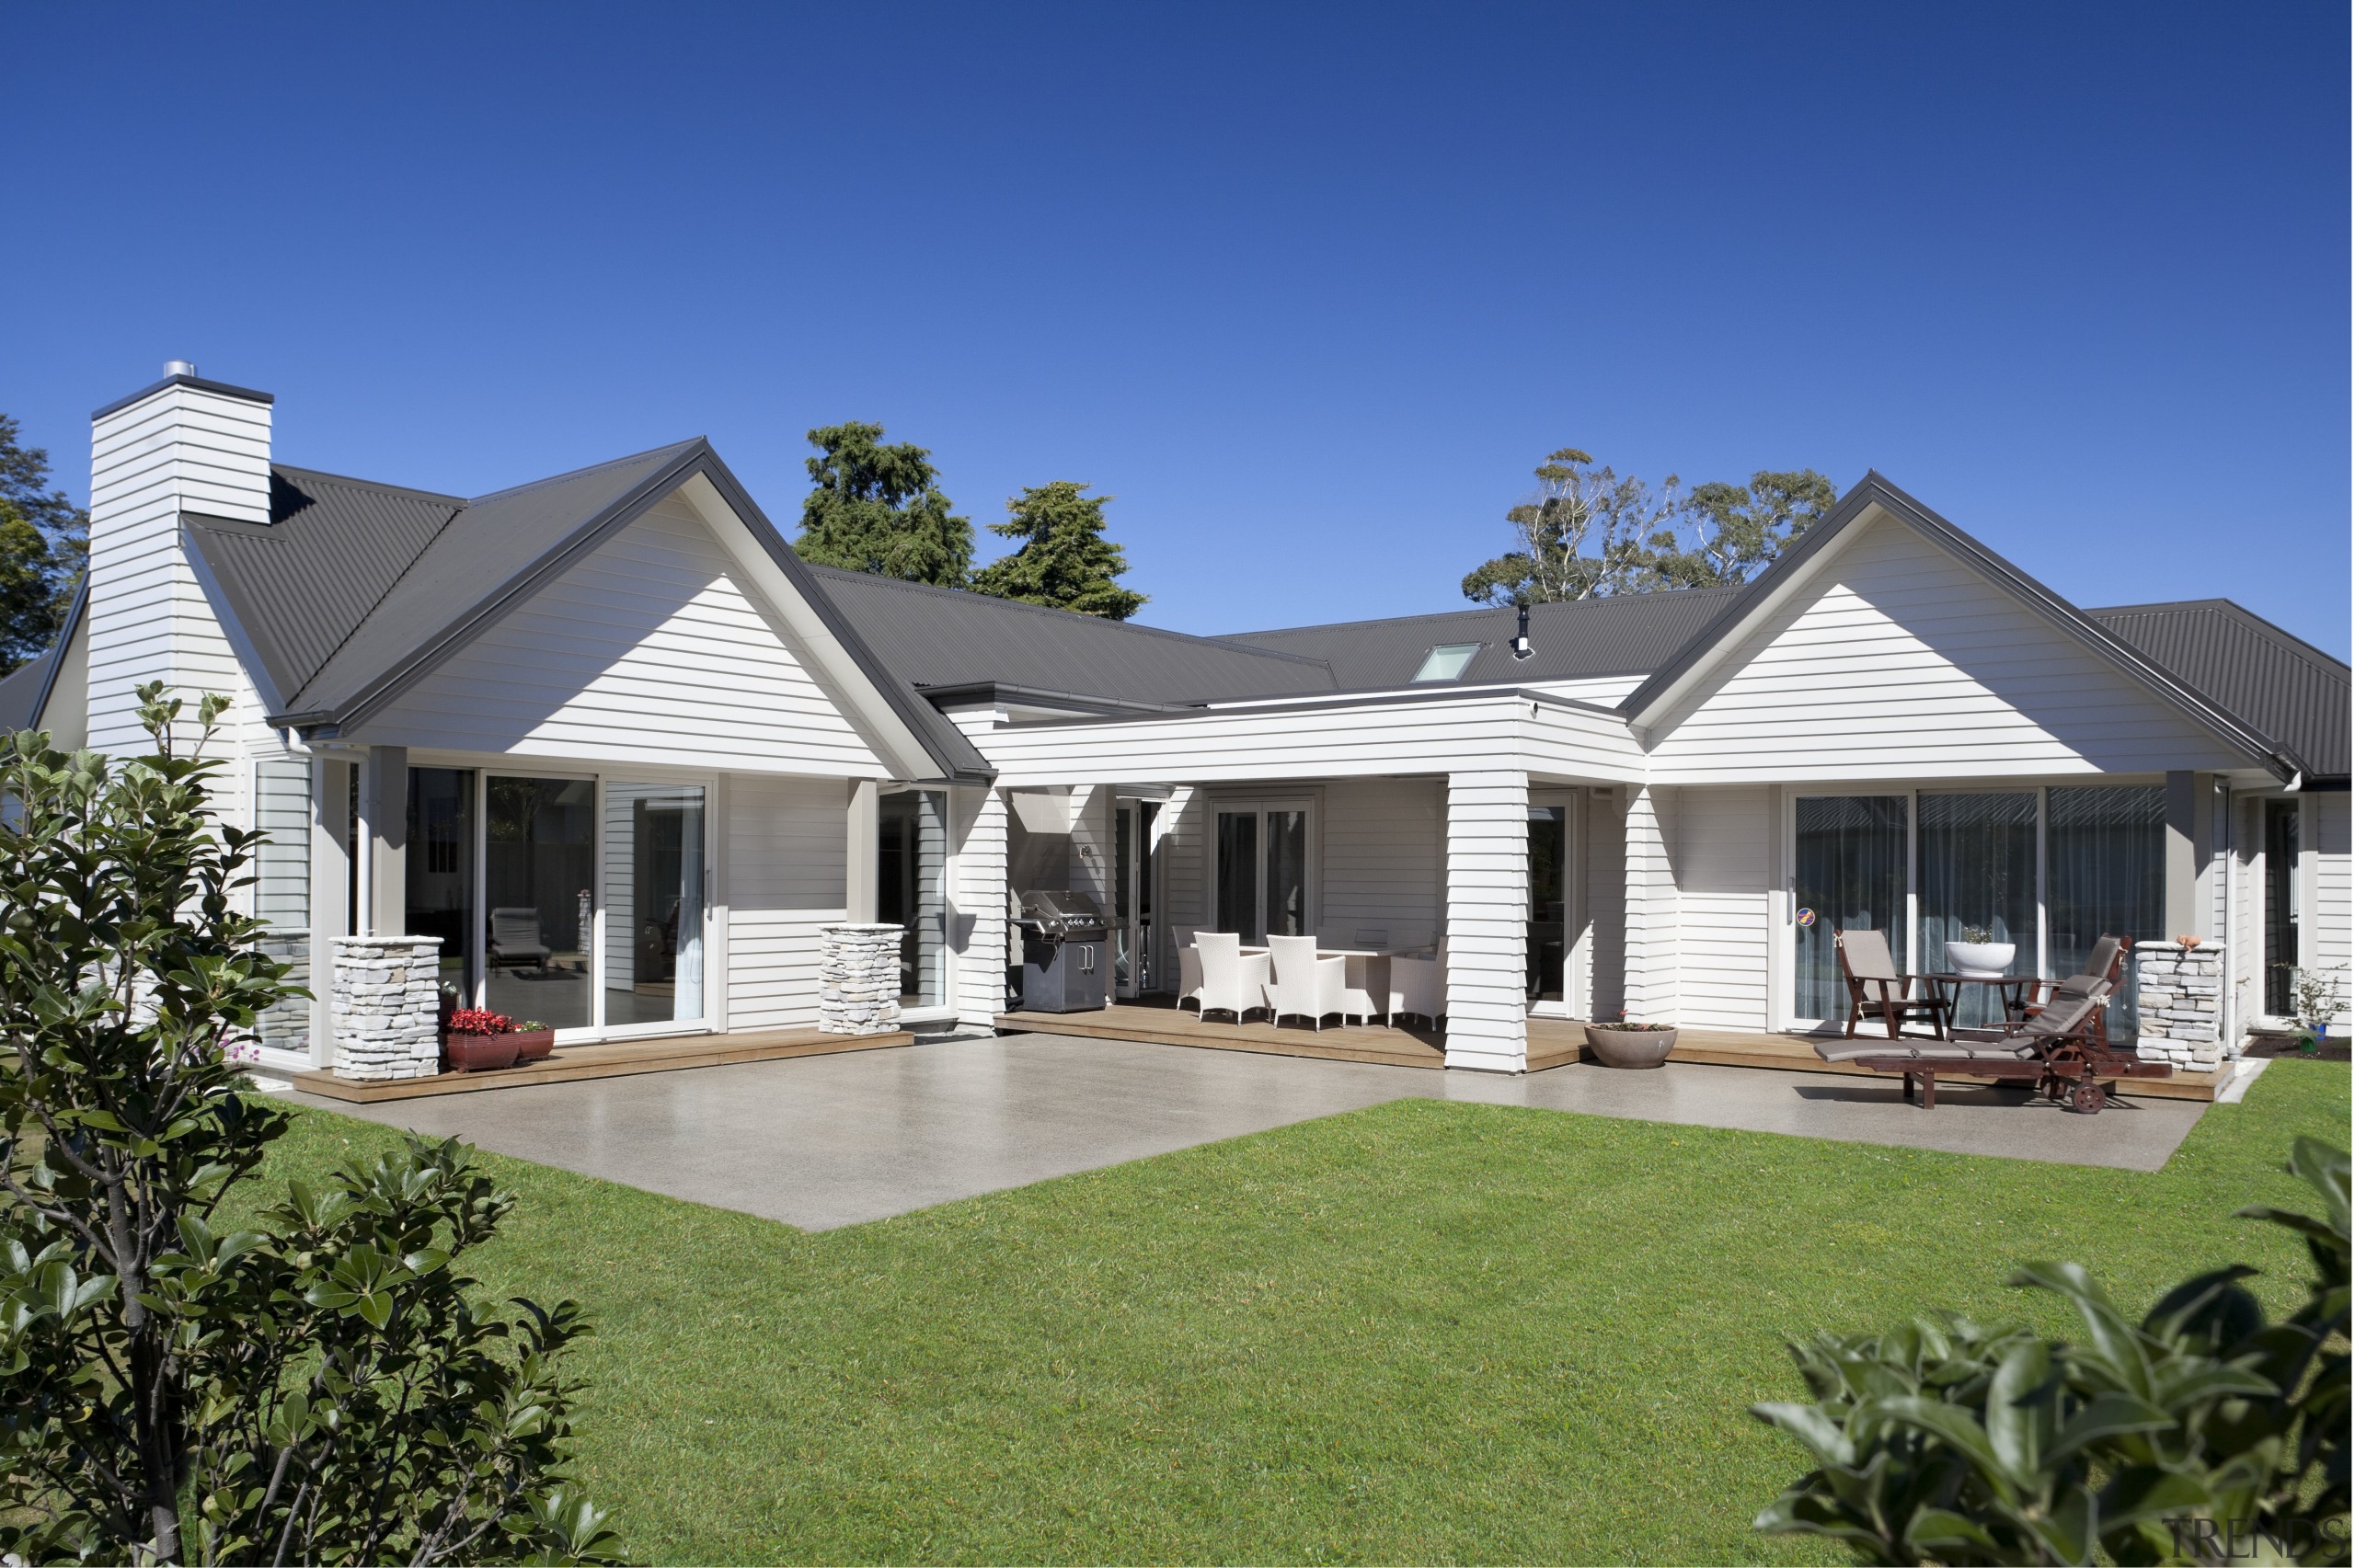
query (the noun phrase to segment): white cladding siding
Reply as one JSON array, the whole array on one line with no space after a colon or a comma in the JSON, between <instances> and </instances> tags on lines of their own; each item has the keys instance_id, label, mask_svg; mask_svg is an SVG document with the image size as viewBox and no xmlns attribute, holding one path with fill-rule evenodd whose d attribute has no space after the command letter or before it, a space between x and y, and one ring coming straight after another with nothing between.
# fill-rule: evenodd
<instances>
[{"instance_id":1,"label":"white cladding siding","mask_svg":"<svg viewBox=\"0 0 2355 1568\"><path fill-rule=\"evenodd\" d=\"M2342 792L2315 795L2315 853L2313 882L2315 930L2315 945L2317 967L2326 971L2335 969L2343 1003L2355 990L2348 967L2355 955L2350 949L2350 921L2355 919L2355 898L2350 898L2350 795ZM2343 1004L2338 1016L2342 1022L2349 1017L2349 1009Z\"/></svg>"},{"instance_id":2,"label":"white cladding siding","mask_svg":"<svg viewBox=\"0 0 2355 1568\"><path fill-rule=\"evenodd\" d=\"M1446 1065L1519 1072L1526 1064L1526 954L1528 896L1527 774L1499 771L1451 773L1447 787L1447 847Z\"/></svg>"},{"instance_id":3,"label":"white cladding siding","mask_svg":"<svg viewBox=\"0 0 2355 1568\"><path fill-rule=\"evenodd\" d=\"M1624 987L1626 954L1625 808L1618 791L1601 795L1589 794L1582 815L1587 926L1579 940L1586 948L1587 995L1568 1000L1574 1014L1596 1020L1614 1020L1626 1005Z\"/></svg>"},{"instance_id":4,"label":"white cladding siding","mask_svg":"<svg viewBox=\"0 0 2355 1568\"><path fill-rule=\"evenodd\" d=\"M729 1025L732 1030L816 1024L821 926L845 918L846 795L842 782L741 775L729 780L727 835L729 906L727 944Z\"/></svg>"},{"instance_id":5,"label":"white cladding siding","mask_svg":"<svg viewBox=\"0 0 2355 1568\"><path fill-rule=\"evenodd\" d=\"M1625 921L1624 1006L1632 1022L1674 1023L1677 1010L1678 901L1671 854L1676 823L1676 790L1643 786L1630 793L1626 811L1624 868Z\"/></svg>"},{"instance_id":6,"label":"white cladding siding","mask_svg":"<svg viewBox=\"0 0 2355 1568\"><path fill-rule=\"evenodd\" d=\"M952 943L961 937L963 944L956 953L955 995L960 1027L988 1031L1005 1000L1008 951L1006 887L1006 803L995 789L967 789L951 791L951 812L957 846L953 862L950 930Z\"/></svg>"},{"instance_id":7,"label":"white cladding siding","mask_svg":"<svg viewBox=\"0 0 2355 1568\"><path fill-rule=\"evenodd\" d=\"M1663 783L1907 777L1924 780L2048 773L2150 772L2230 767L2239 761L2160 698L1958 559L1898 522L1864 523L1798 596L1734 649L1708 685L1652 728L1651 779Z\"/></svg>"},{"instance_id":8,"label":"white cladding siding","mask_svg":"<svg viewBox=\"0 0 2355 1568\"><path fill-rule=\"evenodd\" d=\"M1525 689L1543 692L1554 696L1604 707L1613 707L1639 686L1646 677L1640 673L1618 676L1533 682Z\"/></svg>"},{"instance_id":9,"label":"white cladding siding","mask_svg":"<svg viewBox=\"0 0 2355 1568\"><path fill-rule=\"evenodd\" d=\"M1322 881L1317 926L1329 944L1352 945L1361 928L1385 932L1385 944L1394 949L1420 947L1435 940L1445 897L1445 783L1435 778L1336 782L1324 787Z\"/></svg>"},{"instance_id":10,"label":"white cladding siding","mask_svg":"<svg viewBox=\"0 0 2355 1568\"><path fill-rule=\"evenodd\" d=\"M1156 824L1160 838L1162 886L1166 921L1174 937L1173 947L1189 944L1190 933L1209 923L1207 854L1208 808L1205 795L1193 787L1176 788Z\"/></svg>"},{"instance_id":11,"label":"white cladding siding","mask_svg":"<svg viewBox=\"0 0 2355 1568\"><path fill-rule=\"evenodd\" d=\"M590 757L691 767L872 778L888 770L738 581L720 543L675 497L654 509L488 629L364 727L371 742L526 756Z\"/></svg>"},{"instance_id":12,"label":"white cladding siding","mask_svg":"<svg viewBox=\"0 0 2355 1568\"><path fill-rule=\"evenodd\" d=\"M93 424L87 687L88 744L116 753L144 751L150 740L137 724L135 687L161 679L190 701L206 691L239 697L241 709L253 706L245 675L181 545L179 514L184 510L266 524L270 518L270 406L183 385L171 385Z\"/></svg>"},{"instance_id":13,"label":"white cladding siding","mask_svg":"<svg viewBox=\"0 0 2355 1568\"><path fill-rule=\"evenodd\" d=\"M1764 785L1728 788L1688 788L1679 792L1675 850L1677 998L1675 1021L1683 1024L1763 1031L1768 1028L1770 850L1775 819L1774 793Z\"/></svg>"}]
</instances>

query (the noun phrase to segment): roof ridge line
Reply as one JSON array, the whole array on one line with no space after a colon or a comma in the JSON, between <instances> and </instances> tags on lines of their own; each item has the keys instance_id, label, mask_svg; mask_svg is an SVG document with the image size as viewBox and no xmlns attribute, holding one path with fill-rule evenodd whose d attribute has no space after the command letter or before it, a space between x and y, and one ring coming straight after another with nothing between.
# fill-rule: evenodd
<instances>
[{"instance_id":1,"label":"roof ridge line","mask_svg":"<svg viewBox=\"0 0 2355 1568\"><path fill-rule=\"evenodd\" d=\"M2250 624L2258 633L2325 661L2338 672L2353 673L2348 661L2342 660L2228 597L2215 596L2201 599L2089 608L2081 612L2088 616L2120 615L2163 611L2181 611L2191 607L2218 608L2230 612Z\"/></svg>"},{"instance_id":2,"label":"roof ridge line","mask_svg":"<svg viewBox=\"0 0 2355 1568\"><path fill-rule=\"evenodd\" d=\"M659 455L673 453L708 439L697 436L592 464L466 498L465 505L473 507L549 485L573 479Z\"/></svg>"},{"instance_id":3,"label":"roof ridge line","mask_svg":"<svg viewBox=\"0 0 2355 1568\"><path fill-rule=\"evenodd\" d=\"M1490 613L1504 613L1517 611L1521 607L1509 603L1500 605L1474 605L1463 610L1435 611L1401 615L1268 628L1214 635L1211 640L1235 641L1251 637L1286 635L1346 628L1382 626ZM1629 593L1595 596L1580 600L1542 601L1528 607L1533 609L1582 608L1671 598L1692 598L1706 594L1738 592L1743 585L1715 585L1704 588L1665 589Z\"/></svg>"}]
</instances>

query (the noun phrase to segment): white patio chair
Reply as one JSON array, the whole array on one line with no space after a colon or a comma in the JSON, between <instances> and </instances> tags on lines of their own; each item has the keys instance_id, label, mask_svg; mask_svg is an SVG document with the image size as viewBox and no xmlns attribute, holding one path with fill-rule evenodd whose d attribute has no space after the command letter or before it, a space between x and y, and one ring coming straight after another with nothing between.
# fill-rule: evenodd
<instances>
[{"instance_id":1,"label":"white patio chair","mask_svg":"<svg viewBox=\"0 0 2355 1568\"><path fill-rule=\"evenodd\" d=\"M1176 1005L1180 1010L1191 1000L1200 1011L1202 984L1202 973L1200 956L1195 946L1196 928L1180 927L1177 929L1178 971L1178 991Z\"/></svg>"},{"instance_id":2,"label":"white patio chair","mask_svg":"<svg viewBox=\"0 0 2355 1568\"><path fill-rule=\"evenodd\" d=\"M1323 1016L1343 1013L1347 960L1341 956L1320 957L1315 937L1269 937L1274 980L1267 989L1267 1001L1277 1024L1286 1015L1306 1016L1320 1032Z\"/></svg>"},{"instance_id":3,"label":"white patio chair","mask_svg":"<svg viewBox=\"0 0 2355 1568\"><path fill-rule=\"evenodd\" d=\"M1447 945L1444 936L1438 941L1432 957L1394 957L1389 961L1388 1020L1393 1022L1398 1013L1407 1013L1423 1017L1436 1027L1444 1013L1446 988L1445 974Z\"/></svg>"},{"instance_id":4,"label":"white patio chair","mask_svg":"<svg viewBox=\"0 0 2355 1568\"><path fill-rule=\"evenodd\" d=\"M1241 954L1239 935L1233 933L1199 932L1194 945L1202 974L1197 1000L1202 1016L1212 1011L1231 1012L1239 1025L1247 1012L1267 1006L1269 972L1268 956Z\"/></svg>"}]
</instances>

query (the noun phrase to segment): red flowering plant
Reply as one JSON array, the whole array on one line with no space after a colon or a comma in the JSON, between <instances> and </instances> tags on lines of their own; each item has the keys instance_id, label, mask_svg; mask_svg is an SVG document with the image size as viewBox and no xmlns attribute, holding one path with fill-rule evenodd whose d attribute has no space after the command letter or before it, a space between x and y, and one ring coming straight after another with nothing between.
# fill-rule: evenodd
<instances>
[{"instance_id":1,"label":"red flowering plant","mask_svg":"<svg viewBox=\"0 0 2355 1568\"><path fill-rule=\"evenodd\" d=\"M460 1008L450 1013L447 1027L450 1033L481 1036L494 1036L511 1032L515 1028L512 1018L486 1009Z\"/></svg>"}]
</instances>

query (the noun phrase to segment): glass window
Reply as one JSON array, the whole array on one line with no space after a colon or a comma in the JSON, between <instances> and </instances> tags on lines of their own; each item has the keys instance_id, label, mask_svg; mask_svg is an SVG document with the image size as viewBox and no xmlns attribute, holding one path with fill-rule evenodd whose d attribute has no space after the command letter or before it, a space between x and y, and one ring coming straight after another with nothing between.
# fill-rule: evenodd
<instances>
[{"instance_id":1,"label":"glass window","mask_svg":"<svg viewBox=\"0 0 2355 1568\"><path fill-rule=\"evenodd\" d=\"M1563 966L1565 950L1567 853L1566 808L1561 807L1531 807L1527 812L1530 903L1527 945L1527 994L1532 1001L1560 1001L1563 995Z\"/></svg>"},{"instance_id":2,"label":"glass window","mask_svg":"<svg viewBox=\"0 0 2355 1568\"><path fill-rule=\"evenodd\" d=\"M443 990L464 1005L472 1002L477 971L474 960L477 936L475 799L477 774L471 770L419 767L408 770L404 933L441 940L440 976Z\"/></svg>"},{"instance_id":3,"label":"glass window","mask_svg":"<svg viewBox=\"0 0 2355 1568\"><path fill-rule=\"evenodd\" d=\"M609 782L605 789L604 887L604 1024L609 1027L695 1020L704 1017L705 867L705 793L702 786Z\"/></svg>"},{"instance_id":4,"label":"glass window","mask_svg":"<svg viewBox=\"0 0 2355 1568\"><path fill-rule=\"evenodd\" d=\"M1267 895L1265 932L1268 935L1301 936L1310 934L1306 915L1306 812L1303 810L1271 810L1267 813Z\"/></svg>"},{"instance_id":5,"label":"glass window","mask_svg":"<svg viewBox=\"0 0 2355 1568\"><path fill-rule=\"evenodd\" d=\"M1428 652L1425 658L1411 679L1413 682L1442 681L1459 679L1483 644L1476 642L1433 646Z\"/></svg>"},{"instance_id":6,"label":"glass window","mask_svg":"<svg viewBox=\"0 0 2355 1568\"><path fill-rule=\"evenodd\" d=\"M2278 1017L2290 1017L2293 1009L2294 967L2301 962L2296 865L2299 851L2299 800L2269 800L2264 804L2264 1012Z\"/></svg>"},{"instance_id":7,"label":"glass window","mask_svg":"<svg viewBox=\"0 0 2355 1568\"><path fill-rule=\"evenodd\" d=\"M1897 964L1906 963L1901 942L1907 864L1907 797L1898 795L1803 797L1796 801L1797 834L1794 887L1798 922L1795 934L1795 1011L1801 1019L1844 1020L1849 1001L1832 939L1836 930L1872 929L1887 934Z\"/></svg>"},{"instance_id":8,"label":"glass window","mask_svg":"<svg viewBox=\"0 0 2355 1568\"><path fill-rule=\"evenodd\" d=\"M2036 887L2037 797L2033 792L1924 794L1918 797L1918 932L1914 967L1924 973L1954 972L1959 967L1948 956L1947 944L1969 940L1967 931L1984 931L1986 941L2011 945L2014 951L2003 973L2033 976L2037 968ZM1992 987L1960 986L1956 1023L1964 1027L1993 1026L2005 1022L2001 1000Z\"/></svg>"},{"instance_id":9,"label":"glass window","mask_svg":"<svg viewBox=\"0 0 2355 1568\"><path fill-rule=\"evenodd\" d=\"M2067 786L2048 791L2046 891L2052 975L2063 978L2082 970L2098 936L2110 933L2135 941L2160 940L2165 919L2165 792L2161 787ZM2134 972L2131 963L2110 1006L2108 1022L2112 1039L2131 1039L2136 1024Z\"/></svg>"},{"instance_id":10,"label":"glass window","mask_svg":"<svg viewBox=\"0 0 2355 1568\"><path fill-rule=\"evenodd\" d=\"M1263 938L1258 896L1258 854L1259 813L1246 810L1218 812L1216 839L1217 918L1214 930L1237 933L1245 944L1258 944Z\"/></svg>"},{"instance_id":11,"label":"glass window","mask_svg":"<svg viewBox=\"0 0 2355 1568\"><path fill-rule=\"evenodd\" d=\"M255 915L267 928L258 943L263 954L290 966L288 983L307 988L310 984L310 855L312 760L291 757L261 759L256 768L255 827L262 836L254 846ZM263 1045L304 1053L309 1047L310 1001L297 998L281 1001L260 1015L256 1033Z\"/></svg>"},{"instance_id":12,"label":"glass window","mask_svg":"<svg viewBox=\"0 0 2355 1568\"><path fill-rule=\"evenodd\" d=\"M559 1028L585 1028L593 1023L591 966L594 922L595 841L595 785L593 780L492 776L486 781L484 876L488 908L485 993L488 1007L517 1019Z\"/></svg>"},{"instance_id":13,"label":"glass window","mask_svg":"<svg viewBox=\"0 0 2355 1568\"><path fill-rule=\"evenodd\" d=\"M906 791L881 795L879 802L878 921L902 925L900 995L902 1006L943 1006L948 1001L946 879L947 839L947 796L938 791Z\"/></svg>"}]
</instances>

